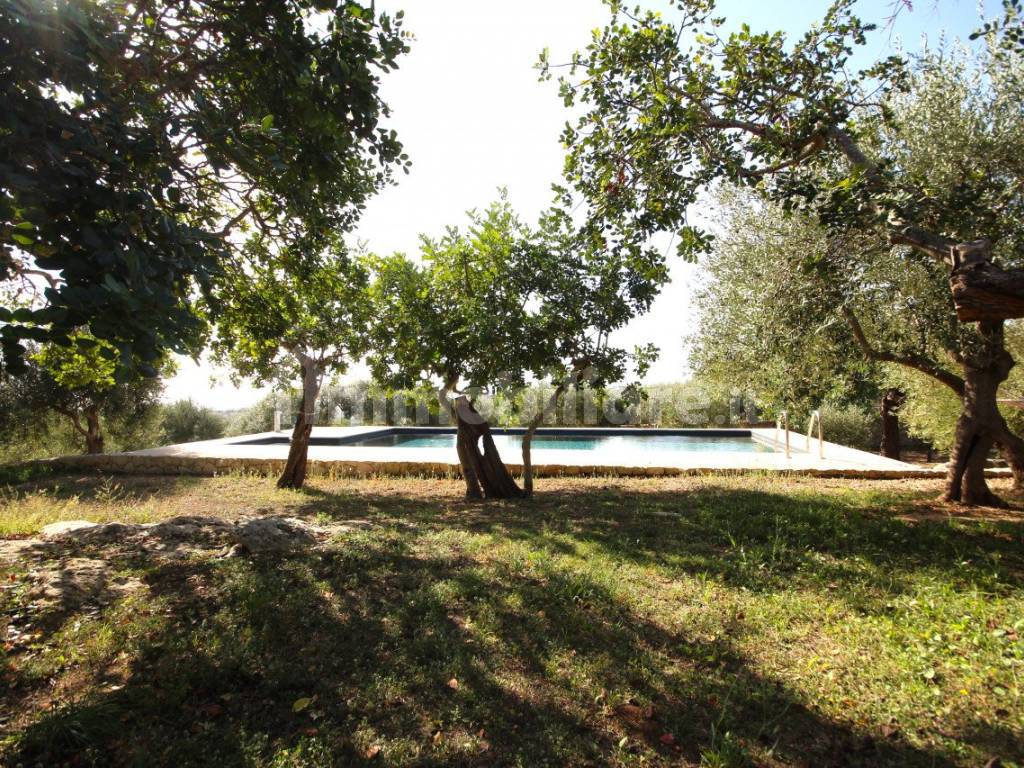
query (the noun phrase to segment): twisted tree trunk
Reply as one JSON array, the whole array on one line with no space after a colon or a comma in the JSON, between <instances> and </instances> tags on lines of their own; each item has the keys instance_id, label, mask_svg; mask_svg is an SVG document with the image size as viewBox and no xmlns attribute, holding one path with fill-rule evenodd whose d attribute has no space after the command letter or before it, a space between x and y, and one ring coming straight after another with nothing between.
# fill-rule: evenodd
<instances>
[{"instance_id":1,"label":"twisted tree trunk","mask_svg":"<svg viewBox=\"0 0 1024 768\"><path fill-rule=\"evenodd\" d=\"M963 409L957 425L954 447L950 459L944 498L948 501L975 505L1004 506L1004 502L989 490L984 474L989 455L993 447L998 447L1012 468L1016 484L1019 488L1024 474L1024 442L1010 431L998 408L997 395L999 387L1006 379L1015 363L1003 346L1003 321L986 320L979 322L978 329L982 339L979 349L964 359L964 383Z\"/></svg>"},{"instance_id":2,"label":"twisted tree trunk","mask_svg":"<svg viewBox=\"0 0 1024 768\"><path fill-rule=\"evenodd\" d=\"M898 410L906 402L906 394L897 388L889 388L883 395L881 401L882 435L880 453L885 457L899 460L901 454Z\"/></svg>"},{"instance_id":3,"label":"twisted tree trunk","mask_svg":"<svg viewBox=\"0 0 1024 768\"><path fill-rule=\"evenodd\" d=\"M319 393L322 371L315 361L303 353L296 353L302 367L303 391L302 400L291 438L289 452L285 468L277 483L277 487L298 489L303 487L307 472L308 452L311 434L315 418L316 399Z\"/></svg>"},{"instance_id":4,"label":"twisted tree trunk","mask_svg":"<svg viewBox=\"0 0 1024 768\"><path fill-rule=\"evenodd\" d=\"M467 499L491 499L520 498L524 495L500 457L494 442L489 425L479 414L464 394L455 399L452 410L457 422L457 435L456 446L465 483Z\"/></svg>"},{"instance_id":5,"label":"twisted tree trunk","mask_svg":"<svg viewBox=\"0 0 1024 768\"><path fill-rule=\"evenodd\" d=\"M1005 381L1014 364L1013 357L1004 349L1003 320L982 320L978 322L979 343L972 354L956 356L963 366L963 377L957 376L923 354L899 354L875 349L869 342L856 316L848 306L841 309L848 321L855 339L868 359L902 365L925 374L950 388L962 401L962 412L959 418L943 496L944 500L979 505L1003 505L1002 501L990 492L984 477L985 467L991 448L997 448L1012 469L1016 489L1024 488L1024 440L1012 433L998 409L997 394L1000 384Z\"/></svg>"}]
</instances>

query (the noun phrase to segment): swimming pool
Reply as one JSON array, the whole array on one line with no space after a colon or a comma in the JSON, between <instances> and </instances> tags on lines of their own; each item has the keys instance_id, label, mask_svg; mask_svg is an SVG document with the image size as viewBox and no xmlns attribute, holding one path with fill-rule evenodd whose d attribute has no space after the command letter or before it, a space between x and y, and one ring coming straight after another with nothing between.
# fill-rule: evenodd
<instances>
[{"instance_id":1,"label":"swimming pool","mask_svg":"<svg viewBox=\"0 0 1024 768\"><path fill-rule=\"evenodd\" d=\"M734 429L657 429L632 427L546 427L537 434L533 461L536 477L584 475L665 477L682 474L724 471L792 472L826 476L918 477L933 471L828 442L818 443L794 432L788 435L769 426ZM425 474L451 476L459 472L458 456L453 446L455 429L445 426L356 425L343 427L319 426L314 429L309 454L311 471L349 476ZM278 472L290 449L287 432L265 432L151 449L112 457L116 467L130 464L142 471L207 474L234 471ZM521 471L521 428L491 428L502 459L513 473Z\"/></svg>"},{"instance_id":2,"label":"swimming pool","mask_svg":"<svg viewBox=\"0 0 1024 768\"><path fill-rule=\"evenodd\" d=\"M536 451L615 452L620 454L657 452L716 453L774 453L772 446L756 440L748 430L686 430L590 429L584 430L553 429L537 431L531 447ZM311 437L311 445L354 448L455 449L456 436L453 429L393 428L353 437ZM494 430L494 441L499 451L521 451L523 429ZM290 441L285 435L234 443L240 445L263 445L286 444Z\"/></svg>"}]
</instances>

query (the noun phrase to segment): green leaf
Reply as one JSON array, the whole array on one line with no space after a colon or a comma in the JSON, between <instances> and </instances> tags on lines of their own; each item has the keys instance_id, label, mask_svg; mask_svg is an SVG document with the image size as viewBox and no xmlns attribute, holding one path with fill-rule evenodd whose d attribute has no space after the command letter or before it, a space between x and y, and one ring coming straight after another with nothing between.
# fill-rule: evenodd
<instances>
[{"instance_id":1,"label":"green leaf","mask_svg":"<svg viewBox=\"0 0 1024 768\"><path fill-rule=\"evenodd\" d=\"M299 713L303 711L309 707L312 702L312 698L308 697L303 697L296 700L293 704L292 709L294 713Z\"/></svg>"},{"instance_id":2,"label":"green leaf","mask_svg":"<svg viewBox=\"0 0 1024 768\"><path fill-rule=\"evenodd\" d=\"M17 243L21 245L30 246L34 243L34 239L30 237L15 233L10 237Z\"/></svg>"},{"instance_id":3,"label":"green leaf","mask_svg":"<svg viewBox=\"0 0 1024 768\"><path fill-rule=\"evenodd\" d=\"M274 122L274 118L272 114L268 114L262 119L260 124L263 131L267 131L272 129Z\"/></svg>"}]
</instances>

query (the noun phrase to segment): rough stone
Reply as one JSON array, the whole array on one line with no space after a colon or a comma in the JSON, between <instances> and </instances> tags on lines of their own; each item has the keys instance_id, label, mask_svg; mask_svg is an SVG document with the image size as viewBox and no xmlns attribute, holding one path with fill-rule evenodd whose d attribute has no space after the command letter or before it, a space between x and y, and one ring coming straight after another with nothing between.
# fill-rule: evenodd
<instances>
[{"instance_id":1,"label":"rough stone","mask_svg":"<svg viewBox=\"0 0 1024 768\"><path fill-rule=\"evenodd\" d=\"M41 531L41 535L45 538L51 538L63 536L67 534L95 527L98 525L93 522L82 520L71 520L69 521L60 521L44 526Z\"/></svg>"},{"instance_id":2,"label":"rough stone","mask_svg":"<svg viewBox=\"0 0 1024 768\"><path fill-rule=\"evenodd\" d=\"M316 546L326 532L294 518L260 517L238 523L233 536L242 550L252 553L275 552L287 552Z\"/></svg>"},{"instance_id":3,"label":"rough stone","mask_svg":"<svg viewBox=\"0 0 1024 768\"><path fill-rule=\"evenodd\" d=\"M75 608L86 602L107 602L143 588L142 582L135 578L109 579L109 563L100 559L74 557L63 559L56 563L37 568L29 574L35 584L29 594L32 599L47 606L58 606L66 611Z\"/></svg>"}]
</instances>

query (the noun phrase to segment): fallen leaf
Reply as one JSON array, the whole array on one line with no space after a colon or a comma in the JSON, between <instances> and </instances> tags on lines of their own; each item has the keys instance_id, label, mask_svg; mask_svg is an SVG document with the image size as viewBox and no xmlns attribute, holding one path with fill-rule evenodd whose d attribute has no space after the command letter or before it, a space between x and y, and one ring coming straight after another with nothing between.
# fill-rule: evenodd
<instances>
[{"instance_id":1,"label":"fallen leaf","mask_svg":"<svg viewBox=\"0 0 1024 768\"><path fill-rule=\"evenodd\" d=\"M441 744L443 739L443 733L439 729L433 736L433 743L436 747Z\"/></svg>"},{"instance_id":2,"label":"fallen leaf","mask_svg":"<svg viewBox=\"0 0 1024 768\"><path fill-rule=\"evenodd\" d=\"M303 697L296 700L293 704L292 709L294 713L299 713L303 711L309 707L312 702L312 698L308 697Z\"/></svg>"},{"instance_id":3,"label":"fallen leaf","mask_svg":"<svg viewBox=\"0 0 1024 768\"><path fill-rule=\"evenodd\" d=\"M663 733L659 740L662 744L666 745L670 745L674 744L675 740L673 734L669 733Z\"/></svg>"},{"instance_id":4,"label":"fallen leaf","mask_svg":"<svg viewBox=\"0 0 1024 768\"><path fill-rule=\"evenodd\" d=\"M380 753L381 749L380 745L373 745L366 750L364 754L366 759L371 759L375 757Z\"/></svg>"},{"instance_id":5,"label":"fallen leaf","mask_svg":"<svg viewBox=\"0 0 1024 768\"><path fill-rule=\"evenodd\" d=\"M447 682L447 686L454 691L459 689L459 684L457 679L453 677Z\"/></svg>"}]
</instances>

